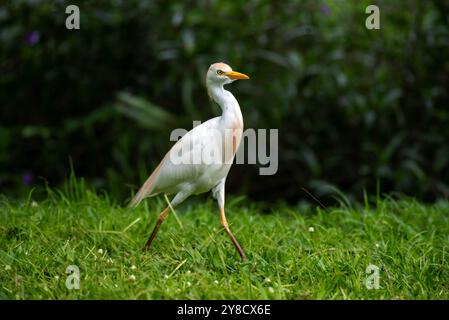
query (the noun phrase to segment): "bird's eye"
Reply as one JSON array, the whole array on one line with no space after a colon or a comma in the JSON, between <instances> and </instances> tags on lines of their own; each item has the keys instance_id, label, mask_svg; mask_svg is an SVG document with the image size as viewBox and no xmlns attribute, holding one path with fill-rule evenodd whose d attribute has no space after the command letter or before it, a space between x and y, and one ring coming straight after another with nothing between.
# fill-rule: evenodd
<instances>
[{"instance_id":1,"label":"bird's eye","mask_svg":"<svg viewBox=\"0 0 449 320\"><path fill-rule=\"evenodd\" d=\"M217 70L217 73L218 75L222 75L224 72L221 70Z\"/></svg>"}]
</instances>

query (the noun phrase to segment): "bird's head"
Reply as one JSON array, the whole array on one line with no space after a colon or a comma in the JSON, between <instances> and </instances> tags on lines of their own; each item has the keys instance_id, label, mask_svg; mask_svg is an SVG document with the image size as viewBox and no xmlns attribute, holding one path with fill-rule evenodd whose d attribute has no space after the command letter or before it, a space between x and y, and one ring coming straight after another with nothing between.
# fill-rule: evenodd
<instances>
[{"instance_id":1,"label":"bird's head","mask_svg":"<svg viewBox=\"0 0 449 320\"><path fill-rule=\"evenodd\" d=\"M230 83L236 80L241 79L250 79L247 75L232 70L230 66L222 62L218 62L211 65L207 73L206 80L207 86L216 85L222 86Z\"/></svg>"}]
</instances>

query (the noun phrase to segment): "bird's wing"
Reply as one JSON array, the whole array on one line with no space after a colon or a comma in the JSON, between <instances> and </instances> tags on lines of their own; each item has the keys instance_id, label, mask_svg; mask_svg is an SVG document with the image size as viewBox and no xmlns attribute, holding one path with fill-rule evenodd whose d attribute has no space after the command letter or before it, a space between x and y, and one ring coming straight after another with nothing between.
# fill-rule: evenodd
<instances>
[{"instance_id":1,"label":"bird's wing","mask_svg":"<svg viewBox=\"0 0 449 320\"><path fill-rule=\"evenodd\" d=\"M131 201L129 206L136 206L145 198L163 192L172 193L171 191L182 184L194 183L204 172L209 166L203 163L201 156L202 156L204 148L216 147L218 152L215 153L215 157L221 157L221 145L222 141L219 135L213 135L214 132L219 134L219 131L212 130L219 128L219 116L209 120L194 128L187 133L173 146L146 181Z\"/></svg>"}]
</instances>

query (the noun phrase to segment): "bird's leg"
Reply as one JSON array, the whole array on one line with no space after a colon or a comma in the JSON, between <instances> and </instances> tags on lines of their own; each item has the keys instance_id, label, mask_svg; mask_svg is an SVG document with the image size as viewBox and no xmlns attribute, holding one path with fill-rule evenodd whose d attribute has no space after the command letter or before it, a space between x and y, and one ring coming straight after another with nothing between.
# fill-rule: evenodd
<instances>
[{"instance_id":1,"label":"bird's leg","mask_svg":"<svg viewBox=\"0 0 449 320\"><path fill-rule=\"evenodd\" d=\"M221 219L221 223L237 250L241 257L243 261L247 261L248 260L242 248L235 237L232 233L228 226L227 220L225 215L224 208L221 207L220 209Z\"/></svg>"},{"instance_id":2,"label":"bird's leg","mask_svg":"<svg viewBox=\"0 0 449 320\"><path fill-rule=\"evenodd\" d=\"M152 242L156 236L157 233L162 223L166 218L167 217L169 212L170 212L170 207L168 207L162 211L159 216L155 226L144 248L144 250L148 250L150 247Z\"/></svg>"}]
</instances>

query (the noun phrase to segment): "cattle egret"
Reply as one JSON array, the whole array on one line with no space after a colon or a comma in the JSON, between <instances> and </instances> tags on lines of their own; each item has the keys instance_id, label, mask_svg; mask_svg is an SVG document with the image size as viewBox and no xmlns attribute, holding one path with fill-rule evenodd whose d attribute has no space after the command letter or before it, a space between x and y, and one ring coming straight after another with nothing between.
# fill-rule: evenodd
<instances>
[{"instance_id":1,"label":"cattle egret","mask_svg":"<svg viewBox=\"0 0 449 320\"><path fill-rule=\"evenodd\" d=\"M175 194L168 207L161 212L144 249L149 249L162 223L168 215L170 207L174 208L190 196L211 191L218 203L221 219L221 224L230 238L243 260L247 260L245 253L229 228L224 209L225 201L225 182L236 152L241 140L243 129L243 119L239 104L232 93L224 89L224 85L231 83L238 79L250 79L247 75L232 70L230 66L224 63L214 63L209 67L206 77L206 86L210 98L222 108L222 115L211 119L194 128L183 136L168 152L131 201L130 206L136 206L145 198L154 196L158 194Z\"/></svg>"}]
</instances>

